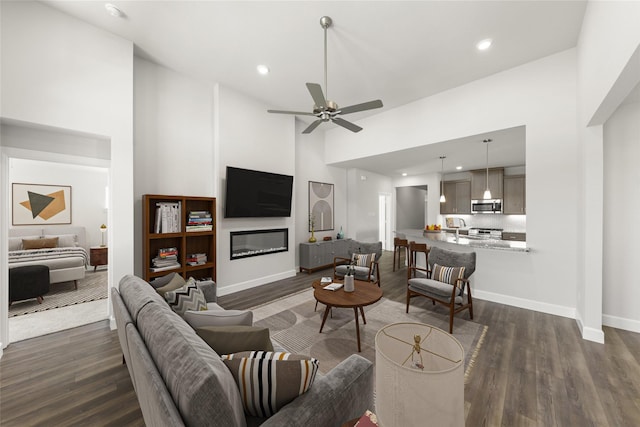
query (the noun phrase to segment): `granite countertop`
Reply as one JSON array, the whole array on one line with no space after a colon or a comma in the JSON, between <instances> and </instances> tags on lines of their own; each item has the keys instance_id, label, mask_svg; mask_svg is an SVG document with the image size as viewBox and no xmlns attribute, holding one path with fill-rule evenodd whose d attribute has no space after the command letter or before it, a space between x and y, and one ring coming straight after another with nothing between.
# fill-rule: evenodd
<instances>
[{"instance_id":1,"label":"granite countertop","mask_svg":"<svg viewBox=\"0 0 640 427\"><path fill-rule=\"evenodd\" d=\"M419 237L424 239L443 242L476 248L480 248L498 250L518 252L528 252L530 249L526 246L526 242L498 240L496 239L474 238L470 236L458 235L441 231L408 230L402 230L401 232L406 235L409 240L418 238Z\"/></svg>"}]
</instances>

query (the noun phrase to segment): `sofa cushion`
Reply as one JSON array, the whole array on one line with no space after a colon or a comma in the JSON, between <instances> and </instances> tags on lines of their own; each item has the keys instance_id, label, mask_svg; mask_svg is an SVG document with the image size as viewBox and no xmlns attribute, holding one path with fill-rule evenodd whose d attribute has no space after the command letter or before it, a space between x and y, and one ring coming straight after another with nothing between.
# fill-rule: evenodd
<instances>
[{"instance_id":1,"label":"sofa cushion","mask_svg":"<svg viewBox=\"0 0 640 427\"><path fill-rule=\"evenodd\" d=\"M453 291L454 286L449 284L435 280L423 278L413 278L408 280L409 289L429 296L432 296L440 300L449 301ZM462 303L462 297L459 293L455 298L455 303Z\"/></svg>"},{"instance_id":2,"label":"sofa cushion","mask_svg":"<svg viewBox=\"0 0 640 427\"><path fill-rule=\"evenodd\" d=\"M119 291L134 323L137 323L137 318L140 311L144 306L150 303L156 303L162 310L171 311L164 298L157 293L147 282L133 275L126 275L119 281Z\"/></svg>"},{"instance_id":3,"label":"sofa cushion","mask_svg":"<svg viewBox=\"0 0 640 427\"><path fill-rule=\"evenodd\" d=\"M225 310L216 304L214 303L207 303L207 310L203 311L188 310L183 314L183 318L194 328L209 326L228 326L237 325L252 326L253 322L253 312L246 310Z\"/></svg>"},{"instance_id":4,"label":"sofa cushion","mask_svg":"<svg viewBox=\"0 0 640 427\"><path fill-rule=\"evenodd\" d=\"M207 310L206 300L202 291L198 288L194 279L190 278L184 286L178 289L171 291L165 293L165 298L174 312L182 316L188 310L198 311Z\"/></svg>"},{"instance_id":5,"label":"sofa cushion","mask_svg":"<svg viewBox=\"0 0 640 427\"><path fill-rule=\"evenodd\" d=\"M434 264L432 273L431 278L435 280L453 285L456 285L457 280L464 278L465 267L446 267L438 264Z\"/></svg>"},{"instance_id":6,"label":"sofa cushion","mask_svg":"<svg viewBox=\"0 0 640 427\"><path fill-rule=\"evenodd\" d=\"M196 329L196 333L215 351L219 354L227 354L236 353L244 351L267 351L272 352L274 349L269 334L269 328L249 326L204 326Z\"/></svg>"},{"instance_id":7,"label":"sofa cushion","mask_svg":"<svg viewBox=\"0 0 640 427\"><path fill-rule=\"evenodd\" d=\"M174 291L181 288L185 286L187 282L184 279L181 275L176 274L163 286L156 288L156 292L164 298L167 292Z\"/></svg>"},{"instance_id":8,"label":"sofa cushion","mask_svg":"<svg viewBox=\"0 0 640 427\"><path fill-rule=\"evenodd\" d=\"M282 407L307 391L313 383L318 367L318 362L315 358L287 353L275 352L252 351L232 354L222 356L225 363L230 370L238 385L245 411L252 416L263 417L268 417L273 415Z\"/></svg>"},{"instance_id":9,"label":"sofa cushion","mask_svg":"<svg viewBox=\"0 0 640 427\"><path fill-rule=\"evenodd\" d=\"M233 377L222 361L219 355L205 343L185 321L169 309L157 310L158 304L147 304L138 315L138 329L186 425L197 426L215 425L226 426L245 426L245 420L239 392Z\"/></svg>"}]
</instances>

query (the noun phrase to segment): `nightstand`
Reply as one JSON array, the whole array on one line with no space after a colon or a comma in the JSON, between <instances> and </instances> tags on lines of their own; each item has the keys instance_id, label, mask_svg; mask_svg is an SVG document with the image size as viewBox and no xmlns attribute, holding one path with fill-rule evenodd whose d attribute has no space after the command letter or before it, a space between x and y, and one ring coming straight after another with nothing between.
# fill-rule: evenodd
<instances>
[{"instance_id":1,"label":"nightstand","mask_svg":"<svg viewBox=\"0 0 640 427\"><path fill-rule=\"evenodd\" d=\"M95 247L90 247L90 265L94 267L94 273L98 267L96 266L107 265L108 263L108 247L104 246L99 246Z\"/></svg>"}]
</instances>

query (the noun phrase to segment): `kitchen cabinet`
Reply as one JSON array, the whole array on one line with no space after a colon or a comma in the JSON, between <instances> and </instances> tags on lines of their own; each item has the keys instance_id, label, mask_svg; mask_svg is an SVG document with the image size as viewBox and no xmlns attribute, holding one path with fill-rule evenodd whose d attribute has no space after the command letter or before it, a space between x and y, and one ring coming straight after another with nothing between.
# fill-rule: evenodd
<instances>
[{"instance_id":1,"label":"kitchen cabinet","mask_svg":"<svg viewBox=\"0 0 640 427\"><path fill-rule=\"evenodd\" d=\"M526 183L524 175L516 175L514 176L504 176L504 183L503 214L526 214Z\"/></svg>"},{"instance_id":2,"label":"kitchen cabinet","mask_svg":"<svg viewBox=\"0 0 640 427\"><path fill-rule=\"evenodd\" d=\"M482 200L487 184L487 175L486 168L482 170L475 170L471 171L471 199L476 200ZM504 168L489 168L489 188L491 192L492 199L503 199L503 182Z\"/></svg>"},{"instance_id":3,"label":"kitchen cabinet","mask_svg":"<svg viewBox=\"0 0 640 427\"><path fill-rule=\"evenodd\" d=\"M503 232L502 235L502 240L515 241L526 241L526 233L520 232Z\"/></svg>"},{"instance_id":4,"label":"kitchen cabinet","mask_svg":"<svg viewBox=\"0 0 640 427\"><path fill-rule=\"evenodd\" d=\"M447 181L443 182L443 192L445 196L446 202L440 204L440 214L471 214L471 182L468 180L463 180L461 181Z\"/></svg>"}]
</instances>

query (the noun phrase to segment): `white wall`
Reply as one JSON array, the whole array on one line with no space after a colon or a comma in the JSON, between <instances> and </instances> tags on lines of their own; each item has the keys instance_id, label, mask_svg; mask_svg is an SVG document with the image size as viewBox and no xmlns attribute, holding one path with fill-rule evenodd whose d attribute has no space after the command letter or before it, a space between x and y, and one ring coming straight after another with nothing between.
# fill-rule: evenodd
<instances>
[{"instance_id":1,"label":"white wall","mask_svg":"<svg viewBox=\"0 0 640 427\"><path fill-rule=\"evenodd\" d=\"M110 174L111 208L109 212L109 285L113 286L120 277L133 271L133 115L133 46L131 42L77 20L36 2L1 2L1 36L2 42L0 87L2 94L0 109L2 118L43 125L102 136L111 141L111 166ZM7 296L6 242L0 243L0 323L0 343L7 344ZM6 236L8 201L4 196L0 231ZM2 191L6 196L8 176L2 173ZM9 162L5 155L2 161L3 169Z\"/></svg>"},{"instance_id":2,"label":"white wall","mask_svg":"<svg viewBox=\"0 0 640 427\"><path fill-rule=\"evenodd\" d=\"M199 82L164 67L136 57L134 61L135 147L135 216L135 274L142 277L142 195L147 194L178 195L216 197L215 184L217 167L213 151L213 89L210 85Z\"/></svg>"},{"instance_id":3,"label":"white wall","mask_svg":"<svg viewBox=\"0 0 640 427\"><path fill-rule=\"evenodd\" d=\"M335 239L341 227L346 236L347 224L347 199L346 170L341 168L326 166L324 162L324 134L319 127L309 135L300 133L309 125L303 121L295 119L295 174L294 187L296 196L294 205L296 214L295 229L295 238L294 242L296 255L296 264L299 268L299 243L307 242L310 235L308 228L309 200L308 187L310 181L329 183L334 184L334 218L335 230L321 231L314 233L317 240L322 240L326 235Z\"/></svg>"},{"instance_id":4,"label":"white wall","mask_svg":"<svg viewBox=\"0 0 640 427\"><path fill-rule=\"evenodd\" d=\"M533 249L528 255L481 250L478 254L478 268L474 274L474 285L477 297L571 317L575 316L577 282L575 276L577 231L558 218L576 218L577 198L573 189L577 187L576 79L576 51L572 49L524 65L362 120L364 131L354 135L334 130L327 131L325 157L329 164L358 157L363 151L370 155L409 148L512 127L525 125L527 130L526 160L527 168L527 244Z\"/></svg>"},{"instance_id":5,"label":"white wall","mask_svg":"<svg viewBox=\"0 0 640 427\"><path fill-rule=\"evenodd\" d=\"M637 187L640 180L640 169L637 164L640 157L640 100L632 103L622 104L604 126L604 210L603 267L603 324L624 329L640 332L640 312L636 303L640 300L640 289L637 285L637 267L635 263L640 259L640 227L638 223L638 212L640 212L640 193Z\"/></svg>"},{"instance_id":6,"label":"white wall","mask_svg":"<svg viewBox=\"0 0 640 427\"><path fill-rule=\"evenodd\" d=\"M578 87L577 104L579 108L577 125L580 143L577 151L579 184L577 190L579 196L575 222L578 233L577 251L578 262L576 272L578 287L576 291L577 320L585 338L603 342L604 338L601 328L603 311L603 212L604 202L603 129L602 125L638 83L640 79L640 3L615 1L606 2L590 1L587 6L577 46L578 57L577 78Z\"/></svg>"},{"instance_id":7,"label":"white wall","mask_svg":"<svg viewBox=\"0 0 640 427\"><path fill-rule=\"evenodd\" d=\"M365 170L353 168L347 171L347 184L348 228L345 229L345 237L354 239L363 242L377 242L380 240L379 235L379 193L394 194L394 189L392 185L392 178ZM345 132L343 128L338 130ZM392 225L391 230L395 229Z\"/></svg>"},{"instance_id":8,"label":"white wall","mask_svg":"<svg viewBox=\"0 0 640 427\"><path fill-rule=\"evenodd\" d=\"M19 159L14 158L9 161L9 174L11 183L31 183L55 185L71 185L71 200L72 226L85 227L87 246L97 246L101 244L102 234L99 230L101 224L107 224L107 209L105 209L105 191L108 184L108 169L88 166L64 164L43 161Z\"/></svg>"},{"instance_id":9,"label":"white wall","mask_svg":"<svg viewBox=\"0 0 640 427\"><path fill-rule=\"evenodd\" d=\"M295 275L295 257L297 242L295 238L295 223L300 220L297 212L292 208L292 216L284 218L245 218L224 219L226 166L230 166L289 175L295 175L295 120L293 116L273 115L266 112L268 106L221 85L214 87L214 135L216 159L216 179L219 186L217 239L218 261L217 281L220 296ZM257 229L272 229L275 228L289 228L289 251L242 259L230 260L230 232ZM297 206L298 198L305 196L296 192L293 196L292 206ZM293 183L297 190L299 185L296 178ZM304 215L301 220L306 222L308 215Z\"/></svg>"}]
</instances>

